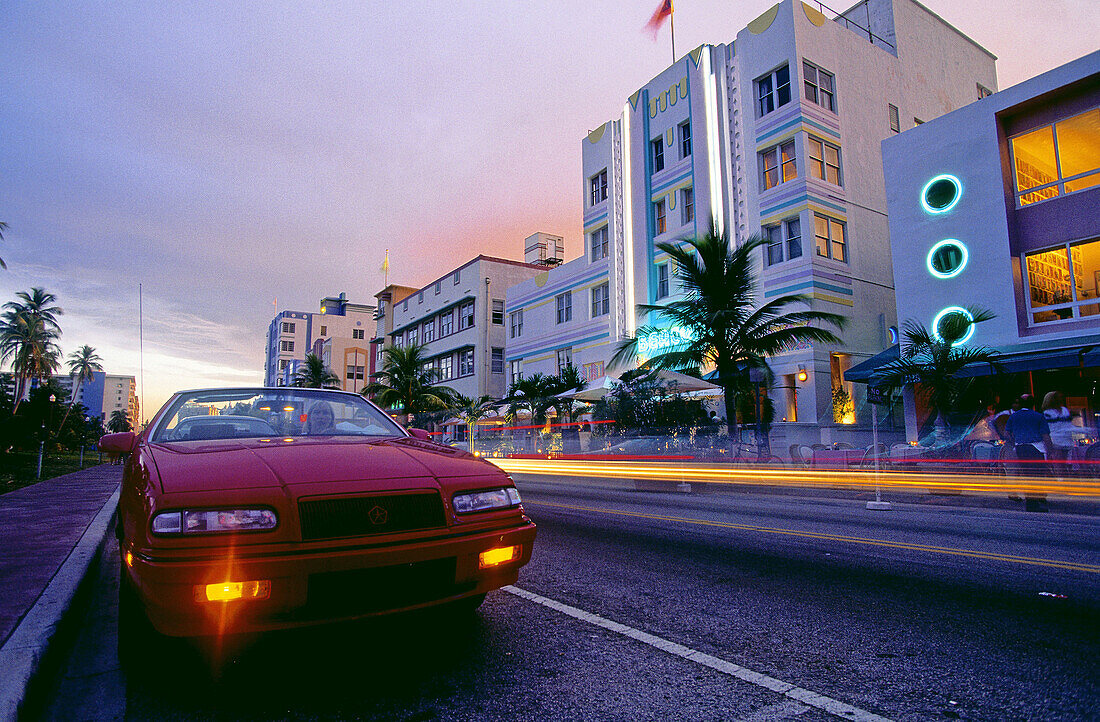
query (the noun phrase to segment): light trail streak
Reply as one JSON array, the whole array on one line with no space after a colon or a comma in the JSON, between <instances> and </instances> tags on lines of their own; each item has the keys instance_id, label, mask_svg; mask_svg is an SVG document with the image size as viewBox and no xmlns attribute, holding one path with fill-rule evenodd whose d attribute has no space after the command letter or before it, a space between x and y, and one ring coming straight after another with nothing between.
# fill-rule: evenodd
<instances>
[{"instance_id":1,"label":"light trail streak","mask_svg":"<svg viewBox=\"0 0 1100 722\"><path fill-rule=\"evenodd\" d=\"M747 531L874 546L972 558L1054 568L1100 575L1100 565L986 552L975 550L936 546L833 534L707 520L603 508L547 502L533 502L525 501L524 506L543 506L621 516Z\"/></svg>"},{"instance_id":2,"label":"light trail streak","mask_svg":"<svg viewBox=\"0 0 1100 722\"><path fill-rule=\"evenodd\" d=\"M739 486L776 486L818 488L872 489L876 486L897 491L953 493L969 492L983 494L1054 495L1100 498L1100 481L1093 479L1060 479L1036 475L1006 476L973 472L921 471L883 471L842 469L834 470L779 467L760 464L730 465L670 463L638 461L627 462L549 459L485 458L509 474L720 484Z\"/></svg>"}]
</instances>

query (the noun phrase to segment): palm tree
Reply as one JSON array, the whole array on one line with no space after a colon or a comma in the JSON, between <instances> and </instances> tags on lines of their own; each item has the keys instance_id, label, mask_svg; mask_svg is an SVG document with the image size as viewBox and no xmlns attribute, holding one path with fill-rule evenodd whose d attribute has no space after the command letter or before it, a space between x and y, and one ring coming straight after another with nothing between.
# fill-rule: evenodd
<instances>
[{"instance_id":1,"label":"palm tree","mask_svg":"<svg viewBox=\"0 0 1100 722\"><path fill-rule=\"evenodd\" d=\"M37 319L28 313L9 310L0 321L0 363L11 361L13 374L15 378L15 402L13 412L17 410L25 391L28 379L46 380L59 368L59 358L60 352L56 344L57 333L46 327L42 319Z\"/></svg>"},{"instance_id":2,"label":"palm tree","mask_svg":"<svg viewBox=\"0 0 1100 722\"><path fill-rule=\"evenodd\" d=\"M766 359L805 341L835 344L841 341L832 331L807 324L824 323L842 330L847 318L837 314L809 309L793 311L786 310L795 305L810 305L810 298L800 294L784 295L757 306L758 282L754 268L765 239L755 235L736 248L731 248L727 233L716 229L713 223L710 231L701 237L684 239L679 243L657 243L656 248L672 257L685 297L662 305L639 304L639 312L652 313L679 329L682 340L670 350L643 361L641 368L684 370L712 367L716 369L716 383L723 388L726 413L731 437L736 433L736 403L738 395L751 392L745 370L756 368L771 376ZM666 328L649 325L639 328L636 337L622 341L611 360L612 366L632 364L637 357L638 340L666 332Z\"/></svg>"},{"instance_id":3,"label":"palm tree","mask_svg":"<svg viewBox=\"0 0 1100 722\"><path fill-rule=\"evenodd\" d=\"M508 395L504 400L508 405L508 415L514 420L520 411L526 409L531 415L531 427L540 427L545 424L547 411L554 406L555 400L554 395L557 391L556 377L536 372L520 378L513 383L509 390ZM534 439L534 428L525 429L524 438Z\"/></svg>"},{"instance_id":4,"label":"palm tree","mask_svg":"<svg viewBox=\"0 0 1100 722\"><path fill-rule=\"evenodd\" d=\"M400 410L407 422L411 414L448 408L456 392L451 388L436 384L441 379L438 369L430 367L424 353L424 345L411 345L400 347L387 346L383 350L383 363L382 370L374 374L375 380L368 384L360 393L365 396L371 396L384 407Z\"/></svg>"},{"instance_id":5,"label":"palm tree","mask_svg":"<svg viewBox=\"0 0 1100 722\"><path fill-rule=\"evenodd\" d=\"M0 240L3 240L3 231L8 229L8 224L4 222L0 222ZM1 257L0 260L0 269L7 269L6 264Z\"/></svg>"},{"instance_id":6,"label":"palm tree","mask_svg":"<svg viewBox=\"0 0 1100 722\"><path fill-rule=\"evenodd\" d=\"M461 418L467 425L469 433L470 452L474 451L475 440L478 421L494 414L496 402L489 395L483 395L475 399L461 394L455 393L450 410Z\"/></svg>"},{"instance_id":7,"label":"palm tree","mask_svg":"<svg viewBox=\"0 0 1100 722\"><path fill-rule=\"evenodd\" d=\"M132 430L132 426L125 411L119 410L113 411L107 424L107 430L113 433L123 432Z\"/></svg>"},{"instance_id":8,"label":"palm tree","mask_svg":"<svg viewBox=\"0 0 1100 722\"><path fill-rule=\"evenodd\" d=\"M918 392L926 397L935 415L934 424L936 440L940 442L946 441L948 429L947 414L957 407L963 392L970 383L970 379L961 379L957 375L966 365L977 363L990 363L997 371L1001 368L998 351L985 347L967 347L963 344L969 337L975 324L992 319L995 315L984 309L973 308L946 314L932 331L914 320L907 320L903 326L902 354L899 358L879 368L874 374L872 380L877 385L899 388L907 384L918 384Z\"/></svg>"},{"instance_id":9,"label":"palm tree","mask_svg":"<svg viewBox=\"0 0 1100 722\"><path fill-rule=\"evenodd\" d=\"M96 353L94 348L88 345L84 345L79 349L71 353L68 358L69 374L74 380L74 386L71 400L59 427L63 428L66 420L71 411L76 398L83 383L92 380L95 372L103 370L101 357Z\"/></svg>"},{"instance_id":10,"label":"palm tree","mask_svg":"<svg viewBox=\"0 0 1100 722\"><path fill-rule=\"evenodd\" d=\"M61 330L57 320L57 316L63 315L63 310L56 305L57 295L46 291L41 287L33 287L30 292L21 291L16 294L18 301L10 301L3 306L6 318L19 314L27 314L36 320L41 322L45 329L60 336Z\"/></svg>"},{"instance_id":11,"label":"palm tree","mask_svg":"<svg viewBox=\"0 0 1100 722\"><path fill-rule=\"evenodd\" d=\"M295 376L294 385L299 387L316 388L340 388L340 380L338 376L325 366L323 361L317 354L309 353L305 357L303 365L298 368Z\"/></svg>"}]
</instances>

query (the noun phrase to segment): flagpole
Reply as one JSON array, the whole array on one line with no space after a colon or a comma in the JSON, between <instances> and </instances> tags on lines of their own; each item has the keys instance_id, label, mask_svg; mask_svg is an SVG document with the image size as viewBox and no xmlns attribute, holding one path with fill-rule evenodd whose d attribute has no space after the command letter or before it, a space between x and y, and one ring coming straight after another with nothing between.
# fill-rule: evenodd
<instances>
[{"instance_id":1,"label":"flagpole","mask_svg":"<svg viewBox=\"0 0 1100 722\"><path fill-rule=\"evenodd\" d=\"M669 16L670 22L670 28L672 44L672 61L674 65L676 61L674 25L674 4L670 4L670 12Z\"/></svg>"}]
</instances>

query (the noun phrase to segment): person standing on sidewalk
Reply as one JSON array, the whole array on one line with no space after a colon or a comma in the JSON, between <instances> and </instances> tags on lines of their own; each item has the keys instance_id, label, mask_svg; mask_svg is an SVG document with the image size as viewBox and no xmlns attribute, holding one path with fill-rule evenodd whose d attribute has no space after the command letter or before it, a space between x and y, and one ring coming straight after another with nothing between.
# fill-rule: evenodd
<instances>
[{"instance_id":1,"label":"person standing on sidewalk","mask_svg":"<svg viewBox=\"0 0 1100 722\"><path fill-rule=\"evenodd\" d=\"M1005 426L1006 434L1015 447L1016 463L1012 465L1017 476L1045 477L1047 473L1045 460L1049 454L1052 447L1048 422L1042 413L1036 412L1034 398L1026 394L1020 397L1020 410L1013 413L1009 418ZM1025 494L1025 511L1047 511L1045 494Z\"/></svg>"},{"instance_id":2,"label":"person standing on sidewalk","mask_svg":"<svg viewBox=\"0 0 1100 722\"><path fill-rule=\"evenodd\" d=\"M1049 425L1051 443L1048 454L1048 460L1052 465L1052 472L1061 479L1069 462L1070 449L1074 446L1074 434L1081 430L1072 423L1073 416L1070 410L1066 407L1064 394L1060 391L1055 390L1047 393L1044 397L1041 410Z\"/></svg>"}]
</instances>

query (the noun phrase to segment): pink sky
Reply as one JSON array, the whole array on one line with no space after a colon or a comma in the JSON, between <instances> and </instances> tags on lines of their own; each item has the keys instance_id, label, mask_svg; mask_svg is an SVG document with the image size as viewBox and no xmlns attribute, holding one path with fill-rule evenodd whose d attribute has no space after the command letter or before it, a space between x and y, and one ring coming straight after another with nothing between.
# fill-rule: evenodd
<instances>
[{"instance_id":1,"label":"pink sky","mask_svg":"<svg viewBox=\"0 0 1100 722\"><path fill-rule=\"evenodd\" d=\"M626 97L669 64L668 27L654 43L643 29L657 0L453 3L436 0L412 4L355 1L309 6L270 2L191 4L111 3L89 7L31 1L6 3L0 68L0 219L11 225L0 250L10 270L0 272L0 303L37 284L57 293L64 307L62 347L66 353L86 343L96 346L111 372L137 374L137 282L145 289L145 404L150 413L176 388L261 382L265 332L277 297L280 309L316 310L320 297L346 291L353 301L369 302L381 284L381 255L390 248L391 280L419 286L480 252L519 258L524 236L539 230L562 234L570 257L580 249L580 141L588 131L618 114ZM1064 0L1045 3L929 0L928 7L997 55L1001 89L1095 50L1100 32L1100 3ZM675 18L679 54L704 43L725 43L771 3L679 0Z\"/></svg>"}]
</instances>

